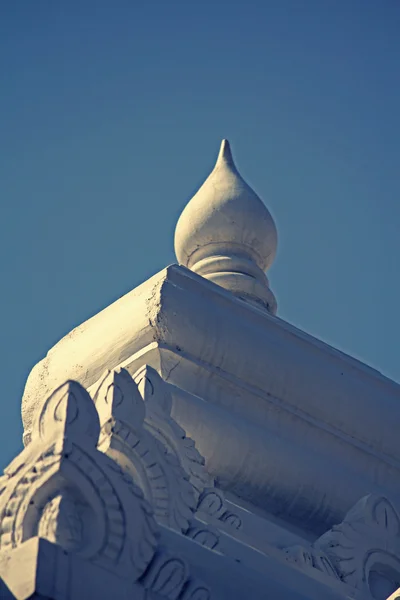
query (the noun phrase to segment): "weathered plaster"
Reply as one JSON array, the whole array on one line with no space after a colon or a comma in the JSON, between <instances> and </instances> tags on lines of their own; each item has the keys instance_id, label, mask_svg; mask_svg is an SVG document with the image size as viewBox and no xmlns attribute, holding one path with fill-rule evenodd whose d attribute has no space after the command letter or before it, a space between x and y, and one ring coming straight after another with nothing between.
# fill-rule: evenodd
<instances>
[{"instance_id":1,"label":"weathered plaster","mask_svg":"<svg viewBox=\"0 0 400 600\"><path fill-rule=\"evenodd\" d=\"M274 316L276 304L264 272L271 264L277 247L276 229L270 213L237 172L227 143L223 143L216 167L185 210L178 224L175 245L180 266L172 265L72 331L60 341L32 371L27 381L22 406L26 447L0 478L0 598L49 600L125 599L154 600L209 600L278 599L384 600L397 598L400 579L400 442L396 431L400 408L400 387L373 370Z\"/></svg>"},{"instance_id":2,"label":"weathered plaster","mask_svg":"<svg viewBox=\"0 0 400 600\"><path fill-rule=\"evenodd\" d=\"M173 416L194 438L206 459L209 470L223 488L249 502L295 521L299 520L318 534L341 519L358 498L372 492L387 495L399 502L398 480L400 449L394 416L399 410L399 387L378 373L280 320L237 299L229 293L182 267L171 266L81 326L55 346L29 377L24 396L25 416L34 412L35 398L42 396L67 377L76 379L86 386L93 385L105 369L123 366L132 374L145 363L152 364L173 387ZM326 462L331 466L326 478Z\"/></svg>"}]
</instances>

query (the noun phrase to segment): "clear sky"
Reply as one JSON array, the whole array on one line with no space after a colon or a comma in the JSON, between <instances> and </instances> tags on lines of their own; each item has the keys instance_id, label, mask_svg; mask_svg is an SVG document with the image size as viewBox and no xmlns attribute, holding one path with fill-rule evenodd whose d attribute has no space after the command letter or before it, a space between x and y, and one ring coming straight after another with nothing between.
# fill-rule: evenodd
<instances>
[{"instance_id":1,"label":"clear sky","mask_svg":"<svg viewBox=\"0 0 400 600\"><path fill-rule=\"evenodd\" d=\"M1 221L0 254L1 289L0 300L2 394L0 413L0 464L4 467L21 447L20 403L26 378L33 365L67 332L173 261L173 231L180 212L214 164L221 138L229 138L239 170L264 200L277 222L280 249L269 279L279 302L278 316L400 381L399 343L400 333L399 233L400 219L400 1L368 0L181 0L136 1L70 0L64 2L22 0L3 2L0 11L0 187Z\"/></svg>"}]
</instances>

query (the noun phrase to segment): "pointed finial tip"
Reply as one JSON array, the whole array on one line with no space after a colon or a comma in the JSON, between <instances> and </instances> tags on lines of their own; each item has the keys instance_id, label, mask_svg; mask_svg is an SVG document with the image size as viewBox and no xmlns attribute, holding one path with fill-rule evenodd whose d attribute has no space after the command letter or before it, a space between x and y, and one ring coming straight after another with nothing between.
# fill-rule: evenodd
<instances>
[{"instance_id":1,"label":"pointed finial tip","mask_svg":"<svg viewBox=\"0 0 400 600\"><path fill-rule=\"evenodd\" d=\"M221 143L217 164L221 162L222 161L232 166L234 166L232 154L230 144L228 140L227 139L223 139Z\"/></svg>"}]
</instances>

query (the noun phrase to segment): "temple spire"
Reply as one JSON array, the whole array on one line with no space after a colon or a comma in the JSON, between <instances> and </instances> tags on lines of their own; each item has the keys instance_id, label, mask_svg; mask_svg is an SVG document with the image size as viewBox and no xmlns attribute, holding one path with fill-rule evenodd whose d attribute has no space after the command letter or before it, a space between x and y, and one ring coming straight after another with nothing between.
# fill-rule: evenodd
<instances>
[{"instance_id":1,"label":"temple spire","mask_svg":"<svg viewBox=\"0 0 400 600\"><path fill-rule=\"evenodd\" d=\"M272 313L276 314L276 300L270 289L265 272L271 265L275 256L277 245L277 234L274 222L267 208L256 194L241 177L234 163L229 142L224 139L213 171L185 208L177 224L175 235L175 251L179 263L219 285L245 300L263 307Z\"/></svg>"}]
</instances>

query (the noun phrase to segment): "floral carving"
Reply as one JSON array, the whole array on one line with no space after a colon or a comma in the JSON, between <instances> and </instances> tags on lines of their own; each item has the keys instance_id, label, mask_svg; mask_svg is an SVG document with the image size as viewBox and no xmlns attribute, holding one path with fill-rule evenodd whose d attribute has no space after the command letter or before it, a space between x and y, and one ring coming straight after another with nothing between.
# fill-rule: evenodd
<instances>
[{"instance_id":1,"label":"floral carving","mask_svg":"<svg viewBox=\"0 0 400 600\"><path fill-rule=\"evenodd\" d=\"M200 512L213 517L218 520L231 526L235 529L240 529L242 525L241 519L235 514L226 510L225 501L222 491L214 487L212 488L205 488L199 497L197 509Z\"/></svg>"},{"instance_id":2,"label":"floral carving","mask_svg":"<svg viewBox=\"0 0 400 600\"><path fill-rule=\"evenodd\" d=\"M193 488L188 480L188 476L182 468L175 455L170 453L144 426L146 407L134 381L126 370L122 369L118 371L106 372L93 393L94 401L99 414L102 427L98 448L109 455L125 470L132 475L141 488L146 498L152 506L156 517L159 522L183 533L187 531L195 508L195 497Z\"/></svg>"},{"instance_id":3,"label":"floral carving","mask_svg":"<svg viewBox=\"0 0 400 600\"><path fill-rule=\"evenodd\" d=\"M161 551L154 559L142 581L145 587L162 596L172 600L178 599L183 588L189 576L189 570L186 562L179 558L175 557L171 557Z\"/></svg>"},{"instance_id":4,"label":"floral carving","mask_svg":"<svg viewBox=\"0 0 400 600\"><path fill-rule=\"evenodd\" d=\"M38 527L38 536L60 545L66 550L71 551L78 551L82 546L84 542L84 520L85 507L79 504L70 492L66 491L53 497L45 506L41 515Z\"/></svg>"},{"instance_id":5,"label":"floral carving","mask_svg":"<svg viewBox=\"0 0 400 600\"><path fill-rule=\"evenodd\" d=\"M339 576L328 557L324 553L313 548L308 548L297 545L287 548L285 551L286 557L288 561L293 563L305 570L310 569L316 569L324 573L329 576L339 579Z\"/></svg>"},{"instance_id":6,"label":"floral carving","mask_svg":"<svg viewBox=\"0 0 400 600\"><path fill-rule=\"evenodd\" d=\"M142 578L141 582L146 589L157 594L161 597L171 600L211 600L211 593L207 586L189 576L189 569L187 563L179 557L171 556L165 551L161 549L155 556L147 571Z\"/></svg>"},{"instance_id":7,"label":"floral carving","mask_svg":"<svg viewBox=\"0 0 400 600\"><path fill-rule=\"evenodd\" d=\"M191 526L188 531L186 535L198 543L210 549L216 549L219 543L220 535L218 530L212 527L208 526L201 527L195 526Z\"/></svg>"},{"instance_id":8,"label":"floral carving","mask_svg":"<svg viewBox=\"0 0 400 600\"><path fill-rule=\"evenodd\" d=\"M241 529L242 525L242 522L239 516L229 511L225 511L221 517L220 518L221 521L224 522L232 527L232 528L237 529Z\"/></svg>"},{"instance_id":9,"label":"floral carving","mask_svg":"<svg viewBox=\"0 0 400 600\"><path fill-rule=\"evenodd\" d=\"M196 501L205 487L210 487L215 483L206 470L204 459L197 450L194 442L191 438L187 437L185 432L171 416L172 400L170 392L167 385L154 368L146 365L135 373L133 377L138 386L141 395L146 405L145 427L165 446L170 453L174 455L187 474L194 489Z\"/></svg>"},{"instance_id":10,"label":"floral carving","mask_svg":"<svg viewBox=\"0 0 400 600\"><path fill-rule=\"evenodd\" d=\"M209 589L204 585L196 581L191 580L187 584L181 596L181 600L211 600L211 593Z\"/></svg>"},{"instance_id":11,"label":"floral carving","mask_svg":"<svg viewBox=\"0 0 400 600\"><path fill-rule=\"evenodd\" d=\"M166 449L168 455L174 456L177 462L188 475L193 488L198 510L224 522L236 529L241 528L241 521L238 516L226 510L222 492L216 488L214 480L207 472L204 459L198 451L193 440L185 435L186 433L171 416L172 406L172 398L168 386L154 368L145 365L133 376L146 406L145 427Z\"/></svg>"},{"instance_id":12,"label":"floral carving","mask_svg":"<svg viewBox=\"0 0 400 600\"><path fill-rule=\"evenodd\" d=\"M31 443L9 466L0 479L0 552L5 552L8 574L15 556L13 568L19 577L20 561L29 544L32 559L39 563L28 567L26 574L21 572L22 585L35 586L32 575L41 564L40 584L47 590L59 590L64 599L70 598L69 569L75 570L75 579L87 566L103 570L104 582L110 576L110 586L121 580L124 590L141 589L143 598L163 597L172 600L210 600L209 589L190 576L188 565L181 557L172 555L157 546L159 530L150 504L134 482L144 476L152 494L151 499L161 513L162 501L170 499L168 523L171 527L171 515L188 536L209 547L214 547L218 537L204 528L196 530L188 525L196 505L193 488L175 455L170 455L160 441L155 440L143 425L146 407L135 383L125 370L106 374L97 389L94 403L86 390L76 382L68 381L53 392L44 402L34 424ZM54 558L55 572L63 575L55 578L54 569L46 567L49 556ZM107 455L98 449L99 439L101 444L108 442ZM97 408L99 408L103 427L101 428ZM180 498L178 492L187 494L187 498ZM126 461L131 461L133 468L127 468ZM94 581L93 590L99 589ZM183 510L179 502L185 502Z\"/></svg>"},{"instance_id":13,"label":"floral carving","mask_svg":"<svg viewBox=\"0 0 400 600\"><path fill-rule=\"evenodd\" d=\"M77 382L69 381L57 389L44 403L35 423L31 444L9 465L0 481L0 546L2 550L12 549L31 537L40 536L82 557L117 573L129 573L132 580L138 579L146 569L151 561L157 545L157 527L150 507L144 499L141 491L116 463L96 449L100 428L97 412L88 393Z\"/></svg>"},{"instance_id":14,"label":"floral carving","mask_svg":"<svg viewBox=\"0 0 400 600\"><path fill-rule=\"evenodd\" d=\"M343 581L378 600L386 598L400 586L400 518L394 507L386 498L373 495L368 495L360 500L347 514L343 522L335 526L319 538L315 544L316 548L324 552L329 558Z\"/></svg>"},{"instance_id":15,"label":"floral carving","mask_svg":"<svg viewBox=\"0 0 400 600\"><path fill-rule=\"evenodd\" d=\"M224 498L222 492L216 488L205 488L199 498L197 509L201 512L208 514L218 519L223 515L225 511L224 502Z\"/></svg>"}]
</instances>

